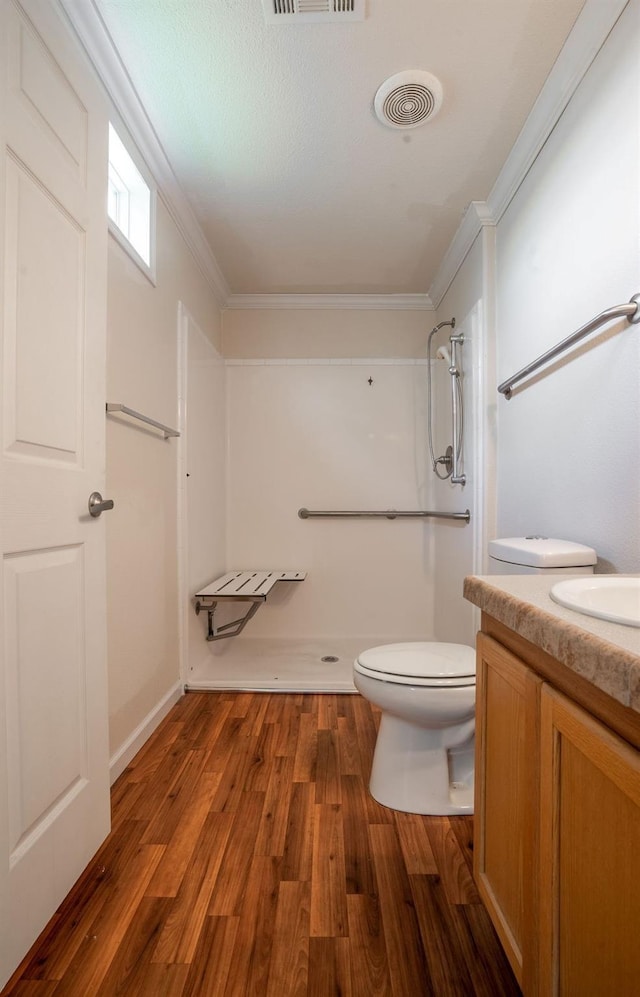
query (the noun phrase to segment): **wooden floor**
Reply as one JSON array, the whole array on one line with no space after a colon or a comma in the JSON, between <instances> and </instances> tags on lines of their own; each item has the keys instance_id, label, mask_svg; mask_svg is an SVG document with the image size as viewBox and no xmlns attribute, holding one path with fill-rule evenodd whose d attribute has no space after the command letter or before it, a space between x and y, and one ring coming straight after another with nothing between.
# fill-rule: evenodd
<instances>
[{"instance_id":1,"label":"wooden floor","mask_svg":"<svg viewBox=\"0 0 640 997\"><path fill-rule=\"evenodd\" d=\"M360 696L229 693L189 693L179 702L112 789L114 830L3 993L30 997L114 995L197 995L357 997L437 995L517 995L519 990L477 894L471 875L472 819L427 818L394 812L377 804L366 791L378 716Z\"/></svg>"}]
</instances>

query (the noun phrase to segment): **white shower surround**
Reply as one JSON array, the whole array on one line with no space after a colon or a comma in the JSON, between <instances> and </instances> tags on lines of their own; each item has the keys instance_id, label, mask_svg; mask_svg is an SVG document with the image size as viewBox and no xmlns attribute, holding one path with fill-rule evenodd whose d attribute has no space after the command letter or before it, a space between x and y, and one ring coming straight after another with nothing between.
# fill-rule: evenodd
<instances>
[{"instance_id":1,"label":"white shower surround","mask_svg":"<svg viewBox=\"0 0 640 997\"><path fill-rule=\"evenodd\" d=\"M240 637L207 643L203 616L189 626L187 685L199 688L241 688L305 691L355 691L351 676L352 660L360 649L380 643L439 637L435 612L437 583L446 565L435 566L435 531L455 537L470 529L463 523L417 520L299 520L298 509L437 509L434 477L428 466L426 428L426 360L356 359L226 360L226 568L296 569L309 572L304 582L277 587ZM433 363L436 404L436 448L439 454L450 440L449 379L444 362ZM463 642L474 639L471 608L451 624ZM468 508L469 499L460 487L452 491L455 508ZM206 580L189 573L190 594ZM335 664L320 661L327 654L340 658ZM220 623L232 612L219 606Z\"/></svg>"}]
</instances>

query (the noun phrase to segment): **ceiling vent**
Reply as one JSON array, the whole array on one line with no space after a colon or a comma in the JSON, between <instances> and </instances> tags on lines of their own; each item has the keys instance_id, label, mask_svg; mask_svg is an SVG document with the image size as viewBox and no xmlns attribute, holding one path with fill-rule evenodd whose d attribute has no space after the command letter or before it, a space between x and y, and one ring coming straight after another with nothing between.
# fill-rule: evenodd
<instances>
[{"instance_id":1,"label":"ceiling vent","mask_svg":"<svg viewBox=\"0 0 640 997\"><path fill-rule=\"evenodd\" d=\"M266 23L272 24L295 23L312 23L336 21L344 22L349 21L363 21L365 14L365 0L262 0Z\"/></svg>"},{"instance_id":2,"label":"ceiling vent","mask_svg":"<svg viewBox=\"0 0 640 997\"><path fill-rule=\"evenodd\" d=\"M440 109L443 94L441 85L438 79L426 71L412 70L397 73L384 82L379 88L374 99L374 107L376 115L382 123L392 128L403 129L415 128L435 116Z\"/></svg>"}]
</instances>

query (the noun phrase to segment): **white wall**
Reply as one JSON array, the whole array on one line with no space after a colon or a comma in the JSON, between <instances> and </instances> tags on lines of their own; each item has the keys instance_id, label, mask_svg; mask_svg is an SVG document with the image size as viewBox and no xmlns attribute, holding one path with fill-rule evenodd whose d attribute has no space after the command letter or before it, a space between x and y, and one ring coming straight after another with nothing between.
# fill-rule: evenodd
<instances>
[{"instance_id":1,"label":"white wall","mask_svg":"<svg viewBox=\"0 0 640 997\"><path fill-rule=\"evenodd\" d=\"M640 48L639 5L635 0L625 10L497 228L497 324L498 380L503 380L607 307L625 302L640 289L640 175L639 142ZM592 544L600 555L599 570L640 571L640 334L623 320L607 328L531 384L499 404L498 469L498 531L505 536L536 532Z\"/></svg>"},{"instance_id":2,"label":"white wall","mask_svg":"<svg viewBox=\"0 0 640 997\"><path fill-rule=\"evenodd\" d=\"M177 440L165 440L154 430L148 431L125 417L107 418L107 495L115 500L115 508L107 518L107 584L110 738L112 755L118 753L179 681L178 519ZM168 425L178 426L178 305L181 300L213 342L220 342L220 315L212 293L160 198L157 222L157 282L155 287L145 278L114 239L110 238L108 272L107 387L108 401L121 402Z\"/></svg>"},{"instance_id":3,"label":"white wall","mask_svg":"<svg viewBox=\"0 0 640 997\"><path fill-rule=\"evenodd\" d=\"M187 311L183 309L183 389L184 399L180 466L183 561L183 584L181 588L181 599L187 659L183 664L185 679L199 673L208 656L208 646L205 640L207 615L195 616L193 596L206 584L226 571L226 374L224 360Z\"/></svg>"}]
</instances>

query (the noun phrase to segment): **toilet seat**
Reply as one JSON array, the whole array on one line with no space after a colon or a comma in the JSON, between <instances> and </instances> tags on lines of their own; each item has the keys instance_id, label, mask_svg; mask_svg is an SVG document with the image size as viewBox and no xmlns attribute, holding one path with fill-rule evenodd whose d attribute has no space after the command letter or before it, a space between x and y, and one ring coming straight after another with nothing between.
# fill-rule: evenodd
<instances>
[{"instance_id":1,"label":"toilet seat","mask_svg":"<svg viewBox=\"0 0 640 997\"><path fill-rule=\"evenodd\" d=\"M467 687L475 685L475 652L473 648L459 644L428 642L406 642L379 646L361 652L354 664L354 669L359 673L375 680L397 684L436 688Z\"/></svg>"}]
</instances>

